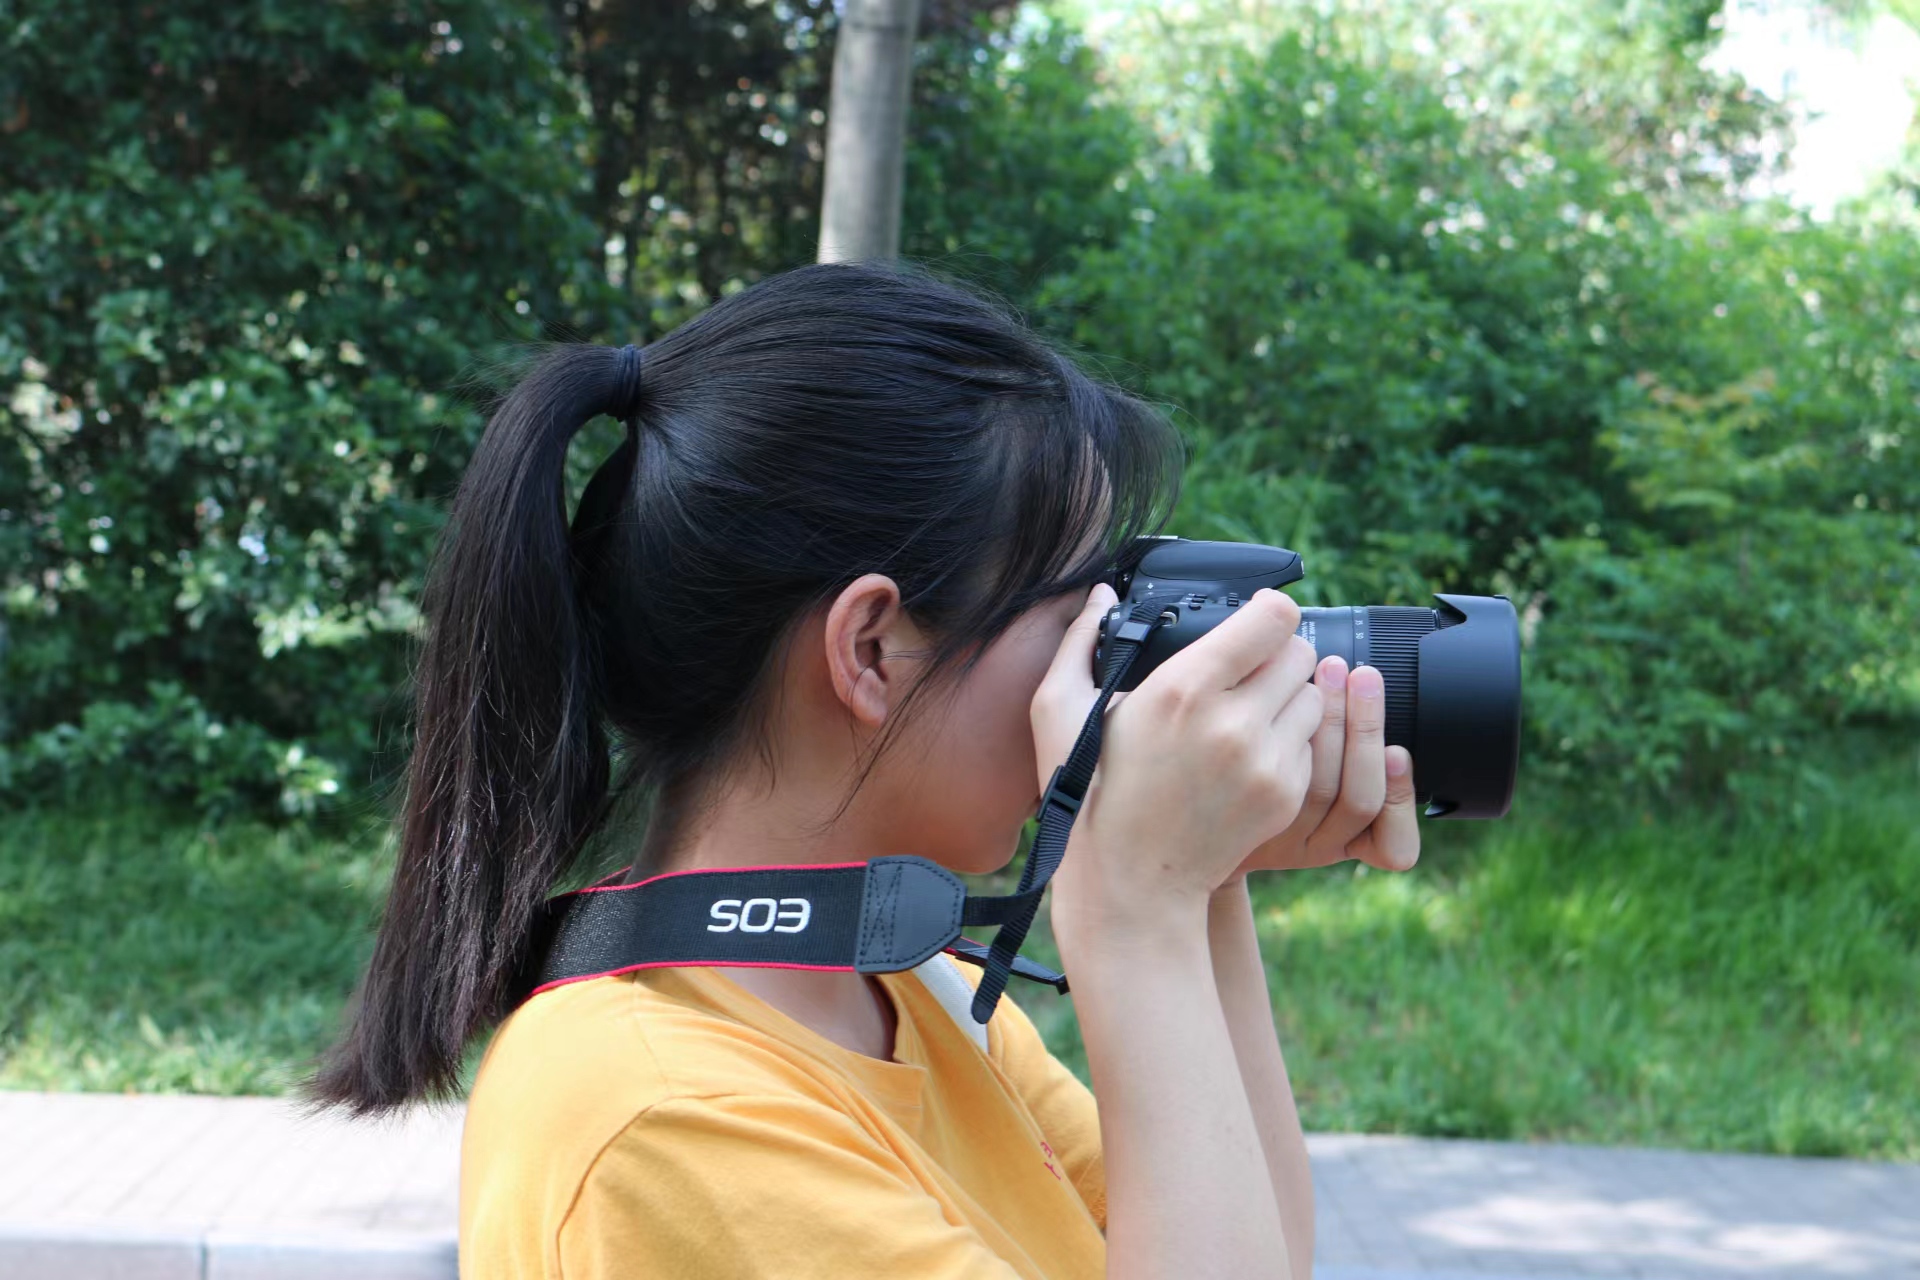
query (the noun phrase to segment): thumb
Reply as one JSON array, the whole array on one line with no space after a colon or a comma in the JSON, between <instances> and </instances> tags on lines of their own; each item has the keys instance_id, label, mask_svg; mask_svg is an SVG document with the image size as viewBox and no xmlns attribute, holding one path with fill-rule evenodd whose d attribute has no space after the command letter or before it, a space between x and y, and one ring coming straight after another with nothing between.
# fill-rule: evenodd
<instances>
[{"instance_id":1,"label":"thumb","mask_svg":"<svg viewBox=\"0 0 1920 1280\"><path fill-rule=\"evenodd\" d=\"M1099 692L1092 678L1092 661L1101 620L1117 601L1116 593L1108 584L1093 586L1080 613L1068 627L1049 668L1036 691L1030 710L1041 787L1056 765L1065 760Z\"/></svg>"},{"instance_id":2,"label":"thumb","mask_svg":"<svg viewBox=\"0 0 1920 1280\"><path fill-rule=\"evenodd\" d=\"M1102 582L1094 585L1081 612L1069 626L1045 678L1045 683L1074 689L1093 688L1092 664L1101 622L1117 601L1117 595L1109 584Z\"/></svg>"}]
</instances>

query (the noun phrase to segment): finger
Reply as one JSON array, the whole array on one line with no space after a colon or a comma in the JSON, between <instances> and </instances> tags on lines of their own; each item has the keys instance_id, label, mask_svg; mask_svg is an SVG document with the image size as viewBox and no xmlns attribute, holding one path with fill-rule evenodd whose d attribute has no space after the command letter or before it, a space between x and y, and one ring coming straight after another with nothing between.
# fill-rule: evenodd
<instances>
[{"instance_id":1,"label":"finger","mask_svg":"<svg viewBox=\"0 0 1920 1280\"><path fill-rule=\"evenodd\" d=\"M1061 685L1074 690L1093 690L1092 664L1101 622L1117 601L1116 593L1109 584L1102 582L1092 586L1084 607L1065 632L1060 646L1043 680L1043 685Z\"/></svg>"},{"instance_id":2,"label":"finger","mask_svg":"<svg viewBox=\"0 0 1920 1280\"><path fill-rule=\"evenodd\" d=\"M1310 846L1342 850L1374 822L1384 802L1386 790L1384 759L1384 681L1379 669L1364 664L1352 670L1347 683L1345 742L1337 797L1316 831L1309 837Z\"/></svg>"},{"instance_id":3,"label":"finger","mask_svg":"<svg viewBox=\"0 0 1920 1280\"><path fill-rule=\"evenodd\" d=\"M1349 847L1349 854L1372 866L1387 870L1405 871L1416 864L1420 853L1420 842L1411 757L1405 748L1397 745L1386 748L1385 765L1387 780L1385 803L1378 817Z\"/></svg>"},{"instance_id":4,"label":"finger","mask_svg":"<svg viewBox=\"0 0 1920 1280\"><path fill-rule=\"evenodd\" d=\"M1273 721L1301 687L1309 682L1313 675L1316 656L1311 645L1299 636L1288 636L1278 654L1258 668L1228 692L1232 702L1251 718Z\"/></svg>"},{"instance_id":5,"label":"finger","mask_svg":"<svg viewBox=\"0 0 1920 1280\"><path fill-rule=\"evenodd\" d=\"M1272 588L1261 588L1208 633L1161 664L1160 670L1172 670L1171 680L1191 681L1194 687L1210 691L1233 689L1264 663L1280 655L1299 625L1299 607L1291 598Z\"/></svg>"},{"instance_id":6,"label":"finger","mask_svg":"<svg viewBox=\"0 0 1920 1280\"><path fill-rule=\"evenodd\" d=\"M1275 834L1289 830L1297 819L1311 778L1312 760L1310 739L1322 719L1324 696L1319 688L1303 682L1281 713L1268 726L1270 747L1282 787L1285 811L1275 814Z\"/></svg>"},{"instance_id":7,"label":"finger","mask_svg":"<svg viewBox=\"0 0 1920 1280\"><path fill-rule=\"evenodd\" d=\"M1318 827L1334 803L1340 787L1345 736L1347 665L1343 656L1329 655L1316 669L1315 684L1323 690L1323 717L1311 741L1312 777L1296 827L1309 834Z\"/></svg>"},{"instance_id":8,"label":"finger","mask_svg":"<svg viewBox=\"0 0 1920 1280\"><path fill-rule=\"evenodd\" d=\"M1289 757L1296 751L1302 755L1304 768L1310 767L1310 739L1323 719L1325 697L1317 686L1302 682L1297 687L1292 697L1271 722L1271 734L1276 750ZM1303 778L1302 794L1306 788Z\"/></svg>"}]
</instances>

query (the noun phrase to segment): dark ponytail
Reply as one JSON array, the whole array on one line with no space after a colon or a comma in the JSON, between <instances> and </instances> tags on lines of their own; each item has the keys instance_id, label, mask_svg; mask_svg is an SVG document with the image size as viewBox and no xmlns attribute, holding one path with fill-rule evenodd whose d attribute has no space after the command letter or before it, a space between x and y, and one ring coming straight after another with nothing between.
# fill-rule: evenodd
<instances>
[{"instance_id":1,"label":"dark ponytail","mask_svg":"<svg viewBox=\"0 0 1920 1280\"><path fill-rule=\"evenodd\" d=\"M793 621L867 571L893 577L908 611L939 638L930 672L958 676L1020 613L1061 592L1090 584L1123 542L1164 522L1178 484L1180 445L1161 414L1083 373L992 302L907 269L839 265L800 268L733 295L645 349L567 346L548 354L499 406L464 474L422 598L428 633L416 669L414 734L392 891L347 1032L309 1086L315 1100L370 1112L453 1090L466 1043L501 1016L539 904L565 877L616 795L680 790L751 742L774 655ZM627 420L628 436L587 486L570 528L564 510L563 465L570 438L600 413Z\"/></svg>"},{"instance_id":2,"label":"dark ponytail","mask_svg":"<svg viewBox=\"0 0 1920 1280\"><path fill-rule=\"evenodd\" d=\"M495 1015L534 909L569 865L605 800L609 778L606 737L597 713L599 677L583 623L562 494L567 443L585 422L606 411L630 415L629 357L609 347L564 347L528 375L496 411L460 485L422 597L429 628L415 671L415 740L409 763L398 860L383 922L348 1035L322 1067L313 1090L324 1101L372 1111L450 1089L466 1042ZM620 465L618 454L596 480Z\"/></svg>"}]
</instances>

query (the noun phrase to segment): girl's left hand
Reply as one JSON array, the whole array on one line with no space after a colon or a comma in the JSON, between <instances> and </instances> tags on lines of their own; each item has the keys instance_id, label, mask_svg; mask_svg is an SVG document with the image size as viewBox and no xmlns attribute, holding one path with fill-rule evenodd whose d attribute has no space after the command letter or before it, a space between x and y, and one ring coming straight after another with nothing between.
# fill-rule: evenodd
<instances>
[{"instance_id":1,"label":"girl's left hand","mask_svg":"<svg viewBox=\"0 0 1920 1280\"><path fill-rule=\"evenodd\" d=\"M1352 858L1385 870L1407 870L1417 862L1420 848L1410 753L1404 747L1384 745L1384 680L1377 669L1363 665L1349 673L1344 660L1333 655L1321 660L1314 678L1325 694L1323 721L1311 740L1313 778L1298 817L1285 831L1256 848L1238 871L1312 868Z\"/></svg>"}]
</instances>

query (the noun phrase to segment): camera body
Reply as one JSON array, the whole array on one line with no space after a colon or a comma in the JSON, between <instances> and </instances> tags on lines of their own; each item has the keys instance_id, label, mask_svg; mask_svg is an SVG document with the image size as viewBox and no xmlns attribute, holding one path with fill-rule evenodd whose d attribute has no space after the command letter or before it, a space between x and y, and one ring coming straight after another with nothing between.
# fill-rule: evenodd
<instances>
[{"instance_id":1,"label":"camera body","mask_svg":"<svg viewBox=\"0 0 1920 1280\"><path fill-rule=\"evenodd\" d=\"M1406 746L1413 756L1417 796L1429 817L1498 818L1509 810L1518 764L1521 708L1520 638L1516 612L1505 596L1436 595L1439 607L1361 606L1303 608L1298 632L1323 657L1338 653L1351 666L1372 665L1381 671L1385 687L1387 743ZM1103 620L1094 656L1094 679L1103 682L1110 650L1105 638L1142 603L1160 605L1159 620L1118 689L1131 690L1161 663L1226 619L1258 589L1285 587L1306 575L1300 555L1290 550L1250 543L1197 541L1165 536L1139 539L1120 560L1110 579L1121 601Z\"/></svg>"}]
</instances>

